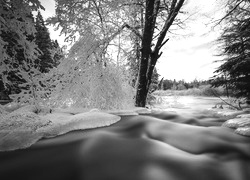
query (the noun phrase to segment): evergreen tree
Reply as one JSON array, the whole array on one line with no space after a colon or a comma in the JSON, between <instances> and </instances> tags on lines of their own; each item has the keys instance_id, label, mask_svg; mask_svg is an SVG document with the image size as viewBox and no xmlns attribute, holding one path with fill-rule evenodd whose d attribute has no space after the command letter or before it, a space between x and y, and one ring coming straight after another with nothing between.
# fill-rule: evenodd
<instances>
[{"instance_id":1,"label":"evergreen tree","mask_svg":"<svg viewBox=\"0 0 250 180\"><path fill-rule=\"evenodd\" d=\"M248 10L250 7L250 2L242 0L240 4L235 0L230 0L230 4L227 10L230 12L225 19L227 25L218 41L222 44L222 51L221 55L224 57L222 65L219 66L215 72L217 74L213 77L212 82L213 86L217 87L219 86L223 86L227 89L229 88L233 90L236 97L247 97L247 99L250 99L250 13Z\"/></svg>"},{"instance_id":2,"label":"evergreen tree","mask_svg":"<svg viewBox=\"0 0 250 180\"><path fill-rule=\"evenodd\" d=\"M163 90L167 90L172 88L173 86L173 81L171 80L165 79L163 82Z\"/></svg>"},{"instance_id":3,"label":"evergreen tree","mask_svg":"<svg viewBox=\"0 0 250 180\"><path fill-rule=\"evenodd\" d=\"M25 79L20 72L20 66L24 66L23 65L33 61L36 57L38 53L36 49L37 48L34 42L34 34L35 30L34 25L34 19L32 14L27 7L24 2L7 2L1 3L0 7L1 11L0 15L4 21L1 22L0 39L1 54L0 59L0 64L1 80L4 85L5 90L9 93L19 93L20 89L19 84L25 83ZM27 8L27 11L24 10Z\"/></svg>"},{"instance_id":4,"label":"evergreen tree","mask_svg":"<svg viewBox=\"0 0 250 180\"><path fill-rule=\"evenodd\" d=\"M40 103L44 100L49 92L46 88L44 84L45 81L44 76L39 70L40 66L39 56L40 54L36 42L36 29L34 19L31 13L40 9L44 9L40 4L38 0L27 0L4 1L0 0L0 19L1 17L0 26L0 73L1 77L0 78L4 85L4 89L9 88L11 90L7 93L14 93L14 100L23 103L30 103L36 105L37 108ZM41 21L44 26L43 19Z\"/></svg>"},{"instance_id":5,"label":"evergreen tree","mask_svg":"<svg viewBox=\"0 0 250 180\"><path fill-rule=\"evenodd\" d=\"M35 41L38 47L41 52L42 53L38 56L39 68L42 73L48 72L49 70L55 66L54 60L52 54L52 50L55 46L56 49L59 45L51 41L49 32L46 26L43 18L40 12L41 11L39 11L36 17L35 27L37 32L35 34Z\"/></svg>"}]
</instances>

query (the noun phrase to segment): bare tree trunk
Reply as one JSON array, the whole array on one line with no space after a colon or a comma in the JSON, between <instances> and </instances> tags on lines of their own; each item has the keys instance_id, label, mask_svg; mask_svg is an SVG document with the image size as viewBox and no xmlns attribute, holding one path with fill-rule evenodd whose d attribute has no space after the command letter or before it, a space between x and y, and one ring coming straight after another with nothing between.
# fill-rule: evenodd
<instances>
[{"instance_id":1,"label":"bare tree trunk","mask_svg":"<svg viewBox=\"0 0 250 180\"><path fill-rule=\"evenodd\" d=\"M156 25L156 20L158 13L160 5L160 0L147 0L146 3L145 22L143 35L142 40L141 57L138 78L138 83L136 95L136 100L135 105L139 107L145 107L146 103L146 100L150 84L151 84L151 78L157 61L162 53L160 50L169 39L164 40L166 34L170 27L173 23L185 0L172 0L169 13L164 25L160 33L155 46L153 50L151 49L154 32Z\"/></svg>"},{"instance_id":2,"label":"bare tree trunk","mask_svg":"<svg viewBox=\"0 0 250 180\"><path fill-rule=\"evenodd\" d=\"M143 35L142 40L142 52L139 70L137 91L136 96L136 106L143 107L145 107L148 90L147 86L148 82L147 72L148 70L149 60L151 53L151 45L153 37L155 25L157 14L159 7L160 0L147 0L146 3L145 22Z\"/></svg>"}]
</instances>

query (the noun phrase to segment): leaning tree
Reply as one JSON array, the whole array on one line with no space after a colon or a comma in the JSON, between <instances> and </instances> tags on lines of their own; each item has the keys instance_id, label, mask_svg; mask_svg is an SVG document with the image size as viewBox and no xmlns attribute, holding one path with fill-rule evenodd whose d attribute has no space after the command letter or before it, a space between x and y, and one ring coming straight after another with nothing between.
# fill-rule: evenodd
<instances>
[{"instance_id":1,"label":"leaning tree","mask_svg":"<svg viewBox=\"0 0 250 180\"><path fill-rule=\"evenodd\" d=\"M56 15L49 20L49 22L62 28L62 33L67 34L67 40L82 39L82 41L77 43L84 46L84 48L76 48L74 55L78 55L80 50L85 56L85 60L92 56L95 56L95 63L101 61L104 67L108 66L107 59L111 59L114 57L109 55L111 45L112 46L119 47L118 52L123 54L123 56L128 56L129 44L136 49L134 55L137 57L129 59L136 59L139 64L139 71L136 86L136 96L135 105L143 108L146 104L146 100L155 66L157 61L162 54L161 49L167 42L166 36L174 22L180 23L179 19L176 18L185 0L147 0L145 1L139 0L71 0L56 0ZM132 33L134 37L131 41L131 33ZM86 49L83 53L80 49ZM135 63L130 63L137 67L138 67ZM92 37L91 41L87 40ZM77 56L75 59L79 59ZM89 41L88 48L87 45Z\"/></svg>"}]
</instances>

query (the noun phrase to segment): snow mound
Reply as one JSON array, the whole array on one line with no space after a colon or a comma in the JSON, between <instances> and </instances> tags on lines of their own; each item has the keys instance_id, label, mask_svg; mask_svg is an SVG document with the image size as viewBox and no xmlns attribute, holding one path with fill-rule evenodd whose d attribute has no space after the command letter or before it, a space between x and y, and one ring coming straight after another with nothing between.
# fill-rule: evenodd
<instances>
[{"instance_id":1,"label":"snow mound","mask_svg":"<svg viewBox=\"0 0 250 180\"><path fill-rule=\"evenodd\" d=\"M233 118L235 119L230 119L228 120L224 123L221 125L223 126L236 129L237 128L246 126L250 126L250 119L248 118Z\"/></svg>"},{"instance_id":2,"label":"snow mound","mask_svg":"<svg viewBox=\"0 0 250 180\"><path fill-rule=\"evenodd\" d=\"M46 137L53 137L59 135L61 135L74 130L80 130L89 129L108 126L113 124L119 121L122 117L102 112L84 112L86 113L81 113L74 115L59 113L55 113L50 115L44 116L47 118L51 120L52 122L52 126L50 126L40 129L39 132L43 134L45 138Z\"/></svg>"},{"instance_id":3,"label":"snow mound","mask_svg":"<svg viewBox=\"0 0 250 180\"><path fill-rule=\"evenodd\" d=\"M38 114L34 113L34 108L30 106L28 107L21 108L0 118L0 151L8 151L27 148L32 145L40 139L46 137L44 138L54 137L75 130L81 130L101 127L108 126L117 122L122 118L122 117L102 112L89 112L81 113L74 115L66 113L54 113Z\"/></svg>"},{"instance_id":4,"label":"snow mound","mask_svg":"<svg viewBox=\"0 0 250 180\"><path fill-rule=\"evenodd\" d=\"M35 131L40 128L48 125L49 123L50 125L50 121L48 119L47 121L42 118L38 115L32 112L14 112L16 113L11 113L3 117L0 121L0 131L5 130L9 131L22 130L30 130Z\"/></svg>"},{"instance_id":5,"label":"snow mound","mask_svg":"<svg viewBox=\"0 0 250 180\"><path fill-rule=\"evenodd\" d=\"M247 127L241 127L236 129L235 132L238 134L246 136L250 136L250 126L245 126Z\"/></svg>"},{"instance_id":6,"label":"snow mound","mask_svg":"<svg viewBox=\"0 0 250 180\"><path fill-rule=\"evenodd\" d=\"M28 112L39 113L40 115L43 114L47 114L53 111L51 110L53 109L51 109L47 107L40 106L39 109L34 105L28 105L21 107L14 111L15 113L22 112Z\"/></svg>"},{"instance_id":7,"label":"snow mound","mask_svg":"<svg viewBox=\"0 0 250 180\"><path fill-rule=\"evenodd\" d=\"M250 118L249 114L247 115L242 115L235 117L237 118L227 120L227 121L222 124L222 126L230 128L235 129L235 133L245 136L250 136Z\"/></svg>"},{"instance_id":8,"label":"snow mound","mask_svg":"<svg viewBox=\"0 0 250 180\"><path fill-rule=\"evenodd\" d=\"M30 146L43 137L41 134L37 133L37 130L46 126L49 126L51 122L42 118L36 114L32 112L24 112L18 111L20 112L15 112L8 114L2 118L1 117L0 124L0 151L7 151L19 149L22 149Z\"/></svg>"}]
</instances>

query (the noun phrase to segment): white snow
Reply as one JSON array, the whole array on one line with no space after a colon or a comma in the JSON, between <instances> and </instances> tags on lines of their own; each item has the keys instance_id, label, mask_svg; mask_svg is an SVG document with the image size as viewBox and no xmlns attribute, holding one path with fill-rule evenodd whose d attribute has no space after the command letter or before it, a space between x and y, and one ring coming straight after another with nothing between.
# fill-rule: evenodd
<instances>
[{"instance_id":1,"label":"white snow","mask_svg":"<svg viewBox=\"0 0 250 180\"><path fill-rule=\"evenodd\" d=\"M35 108L31 106L26 106L12 112L8 114L3 110L4 113L1 113L2 117L0 117L0 151L7 151L19 149L28 148L29 147L40 139L44 137L48 138L53 137L75 130L81 130L101 127L108 126L117 122L122 118L122 117L111 114L103 112L86 112L75 114L71 112L56 112L49 113L49 111L42 109L41 114L34 114Z\"/></svg>"}]
</instances>

